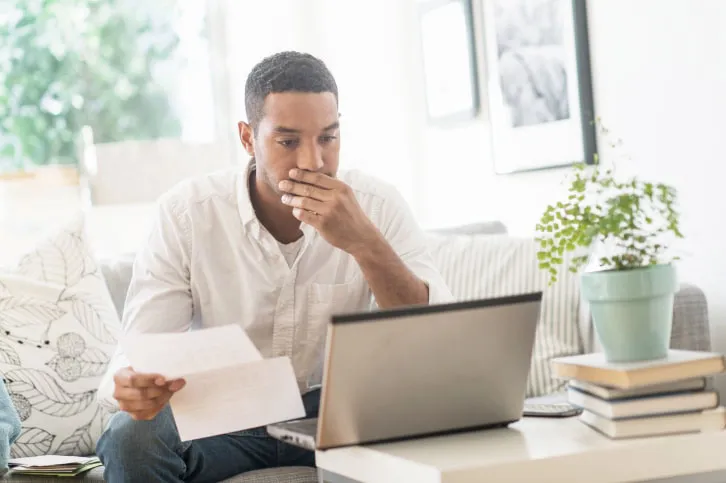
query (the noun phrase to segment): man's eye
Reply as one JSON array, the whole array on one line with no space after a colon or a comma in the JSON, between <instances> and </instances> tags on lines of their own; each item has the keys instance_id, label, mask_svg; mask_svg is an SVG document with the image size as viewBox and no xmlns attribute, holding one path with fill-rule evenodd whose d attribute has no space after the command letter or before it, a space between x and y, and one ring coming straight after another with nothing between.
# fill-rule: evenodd
<instances>
[{"instance_id":1,"label":"man's eye","mask_svg":"<svg viewBox=\"0 0 726 483\"><path fill-rule=\"evenodd\" d=\"M288 148L292 148L296 146L297 144L297 140L286 139L284 140L279 140L278 143L284 147Z\"/></svg>"},{"instance_id":2,"label":"man's eye","mask_svg":"<svg viewBox=\"0 0 726 483\"><path fill-rule=\"evenodd\" d=\"M333 142L338 137L330 135L325 135L320 138L320 142L325 144L328 143Z\"/></svg>"}]
</instances>

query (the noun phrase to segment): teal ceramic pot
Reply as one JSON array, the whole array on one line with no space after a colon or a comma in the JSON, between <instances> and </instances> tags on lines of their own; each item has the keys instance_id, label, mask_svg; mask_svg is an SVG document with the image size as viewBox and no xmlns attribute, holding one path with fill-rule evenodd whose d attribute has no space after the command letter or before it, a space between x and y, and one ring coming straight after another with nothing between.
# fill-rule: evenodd
<instances>
[{"instance_id":1,"label":"teal ceramic pot","mask_svg":"<svg viewBox=\"0 0 726 483\"><path fill-rule=\"evenodd\" d=\"M623 271L583 272L581 279L581 292L583 297L590 305L594 328L603 348L607 360L611 362L629 362L658 359L666 356L670 345L672 323L673 303L678 284L675 266L668 264Z\"/></svg>"}]
</instances>

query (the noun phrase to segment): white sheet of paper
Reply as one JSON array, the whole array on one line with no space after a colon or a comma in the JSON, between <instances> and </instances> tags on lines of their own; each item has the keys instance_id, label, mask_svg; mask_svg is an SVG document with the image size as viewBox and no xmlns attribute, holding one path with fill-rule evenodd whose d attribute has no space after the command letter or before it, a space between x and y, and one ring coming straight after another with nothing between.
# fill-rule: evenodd
<instances>
[{"instance_id":1,"label":"white sheet of paper","mask_svg":"<svg viewBox=\"0 0 726 483\"><path fill-rule=\"evenodd\" d=\"M73 464L83 464L96 459L95 457L81 457L73 456L51 455L43 455L39 456L16 458L8 460L9 465L13 466L18 465L18 466L35 467L51 466Z\"/></svg>"},{"instance_id":2,"label":"white sheet of paper","mask_svg":"<svg viewBox=\"0 0 726 483\"><path fill-rule=\"evenodd\" d=\"M226 325L217 327L180 333L134 334L127 337L122 341L123 350L134 370L139 373L160 374L169 379L180 378L238 364L262 360L262 356L249 337L239 325Z\"/></svg>"},{"instance_id":3,"label":"white sheet of paper","mask_svg":"<svg viewBox=\"0 0 726 483\"><path fill-rule=\"evenodd\" d=\"M287 356L250 362L235 364L203 373L196 373L186 378L187 385L171 399L171 407L181 440L186 441L244 430L278 422L301 418L306 415L290 359Z\"/></svg>"}]
</instances>

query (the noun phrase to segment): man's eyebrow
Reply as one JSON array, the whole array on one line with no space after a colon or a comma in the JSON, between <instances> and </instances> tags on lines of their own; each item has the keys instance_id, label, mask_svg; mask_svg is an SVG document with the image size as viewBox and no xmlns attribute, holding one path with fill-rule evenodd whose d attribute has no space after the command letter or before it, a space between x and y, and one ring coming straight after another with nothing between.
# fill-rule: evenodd
<instances>
[{"instance_id":1,"label":"man's eyebrow","mask_svg":"<svg viewBox=\"0 0 726 483\"><path fill-rule=\"evenodd\" d=\"M282 126L276 126L274 129L275 132L285 134L299 134L300 132L299 130Z\"/></svg>"},{"instance_id":2,"label":"man's eyebrow","mask_svg":"<svg viewBox=\"0 0 726 483\"><path fill-rule=\"evenodd\" d=\"M282 126L275 126L273 130L277 133L286 134L299 134L301 131L297 129L290 128ZM330 131L339 128L340 125L338 121L337 121L322 129L323 132Z\"/></svg>"}]
</instances>

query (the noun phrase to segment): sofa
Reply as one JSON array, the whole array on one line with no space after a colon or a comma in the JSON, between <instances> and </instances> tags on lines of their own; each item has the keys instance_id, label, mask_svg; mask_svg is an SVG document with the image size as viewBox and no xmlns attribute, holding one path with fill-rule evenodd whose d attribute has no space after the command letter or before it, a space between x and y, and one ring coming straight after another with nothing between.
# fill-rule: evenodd
<instances>
[{"instance_id":1,"label":"sofa","mask_svg":"<svg viewBox=\"0 0 726 483\"><path fill-rule=\"evenodd\" d=\"M530 239L509 236L503 223L496 222L469 225L426 233L431 253L455 296L459 300L512 294L538 289L544 291L542 316L540 321L528 388L528 396L537 396L560 390L564 387L564 381L558 381L548 372L549 360L553 357L597 350L597 343L587 311L580 303L577 276L563 274L560 282L551 287L546 284L546 275L536 269L535 243ZM711 344L706 300L702 291L694 285L683 284L675 297L671 347L698 350L710 350ZM291 467L251 472L228 479L227 483L310 483L318 481L316 469ZM102 274L118 313L122 313L126 292L131 275L132 254L101 263ZM103 468L97 468L80 477L81 481L103 482ZM42 482L51 479L13 476L11 471L1 479L17 482Z\"/></svg>"}]
</instances>

